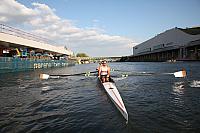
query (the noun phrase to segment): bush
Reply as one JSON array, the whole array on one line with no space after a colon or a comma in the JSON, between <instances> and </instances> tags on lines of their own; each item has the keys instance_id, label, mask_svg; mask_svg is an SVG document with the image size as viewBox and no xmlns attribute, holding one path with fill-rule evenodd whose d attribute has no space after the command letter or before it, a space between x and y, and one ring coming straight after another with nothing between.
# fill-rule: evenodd
<instances>
[{"instance_id":1,"label":"bush","mask_svg":"<svg viewBox=\"0 0 200 133\"><path fill-rule=\"evenodd\" d=\"M89 57L87 54L83 53L77 53L76 57Z\"/></svg>"}]
</instances>

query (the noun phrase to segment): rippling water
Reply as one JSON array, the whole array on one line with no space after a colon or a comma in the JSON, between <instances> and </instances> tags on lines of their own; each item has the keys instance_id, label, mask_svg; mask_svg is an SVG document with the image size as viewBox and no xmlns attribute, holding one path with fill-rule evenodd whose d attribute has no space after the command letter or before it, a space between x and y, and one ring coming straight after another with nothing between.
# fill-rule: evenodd
<instances>
[{"instance_id":1,"label":"rippling water","mask_svg":"<svg viewBox=\"0 0 200 133\"><path fill-rule=\"evenodd\" d=\"M188 77L184 79L182 78L174 78L173 75L146 75L130 76L124 79L116 78L116 83L122 97L125 105L129 114L129 122L127 125L124 119L108 97L103 89L98 86L95 77L91 77L77 76L57 79L39 80L39 73L64 74L76 73L95 70L98 64L91 64L79 65L71 67L23 72L4 74L0 74L0 132L44 132L53 133L58 132L105 133L103 132L110 133L154 132L200 132L200 62L178 62L173 64L169 63L140 63L111 63L110 66L115 69L138 72L145 72L168 73L179 70L184 67L188 72ZM120 75L120 72L112 72L113 75Z\"/></svg>"}]
</instances>

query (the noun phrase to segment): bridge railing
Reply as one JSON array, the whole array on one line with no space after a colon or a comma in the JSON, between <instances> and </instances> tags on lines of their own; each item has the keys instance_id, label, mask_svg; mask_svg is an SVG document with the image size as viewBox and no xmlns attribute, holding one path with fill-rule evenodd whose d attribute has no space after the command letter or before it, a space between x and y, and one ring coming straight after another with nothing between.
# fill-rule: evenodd
<instances>
[{"instance_id":1,"label":"bridge railing","mask_svg":"<svg viewBox=\"0 0 200 133\"><path fill-rule=\"evenodd\" d=\"M19 37L26 39L35 41L43 43L51 44L55 44L57 43L53 41L39 36L38 35L34 35L34 34L23 31L12 27L8 26L4 24L0 24L0 33L8 34L11 35Z\"/></svg>"}]
</instances>

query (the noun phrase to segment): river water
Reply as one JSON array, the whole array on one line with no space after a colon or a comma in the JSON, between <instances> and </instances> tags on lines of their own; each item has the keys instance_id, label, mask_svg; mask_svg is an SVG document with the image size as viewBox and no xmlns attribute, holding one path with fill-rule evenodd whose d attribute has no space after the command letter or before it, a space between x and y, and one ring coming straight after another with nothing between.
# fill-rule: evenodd
<instances>
[{"instance_id":1,"label":"river water","mask_svg":"<svg viewBox=\"0 0 200 133\"><path fill-rule=\"evenodd\" d=\"M97 85L97 79L93 76L89 77L79 76L68 77L56 79L40 80L39 73L62 74L67 74L91 71L96 70L97 64L90 64L78 65L70 67L22 72L3 74L0 75L0 132L5 133L41 132L56 133L62 132L81 133L144 133L148 132L152 133L181 132L200 132L200 62L158 63L129 62L127 63L109 63L111 68L125 71L130 75L126 78L115 78L117 86L129 114L129 122L127 125L125 120L106 94L104 90ZM163 74L162 73L171 73L182 69L183 68L187 69L188 78L175 78L173 75ZM132 72L146 72L161 73L155 75L141 74L135 76ZM119 76L125 72L114 71L111 75Z\"/></svg>"}]
</instances>

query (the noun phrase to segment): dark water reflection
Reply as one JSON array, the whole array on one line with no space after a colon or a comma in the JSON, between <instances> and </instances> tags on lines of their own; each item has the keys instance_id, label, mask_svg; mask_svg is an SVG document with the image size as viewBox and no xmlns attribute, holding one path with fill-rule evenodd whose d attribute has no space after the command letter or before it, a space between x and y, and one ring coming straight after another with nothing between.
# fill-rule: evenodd
<instances>
[{"instance_id":1,"label":"dark water reflection","mask_svg":"<svg viewBox=\"0 0 200 133\"><path fill-rule=\"evenodd\" d=\"M117 80L116 83L123 99L129 115L129 122L127 126L125 121L102 89L98 87L95 77L89 77L77 76L58 79L40 80L39 77L39 73L63 74L80 73L78 72L92 71L96 69L97 64L92 64L80 65L72 67L24 72L4 74L0 74L0 132L85 132L89 133L93 132L106 133L112 132L116 133L139 132L200 132L200 72L199 74L200 63L196 62L178 62L173 64L167 63L144 63L114 63L110 64L111 68L137 72L145 72L168 73L179 70L184 67L188 72L188 77L184 79L180 78L175 78L171 75L131 76L122 80ZM119 75L122 73L116 72L112 72L113 75Z\"/></svg>"}]
</instances>

